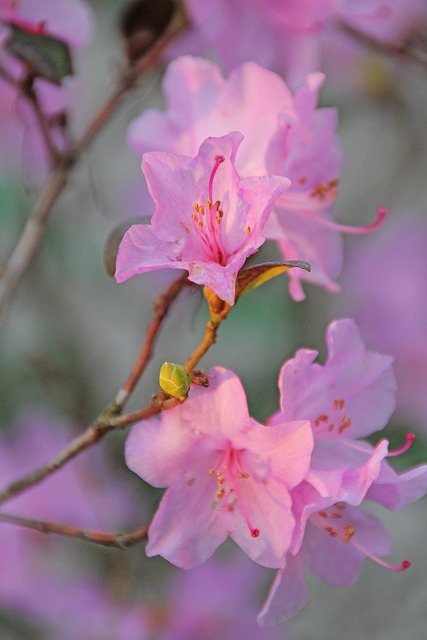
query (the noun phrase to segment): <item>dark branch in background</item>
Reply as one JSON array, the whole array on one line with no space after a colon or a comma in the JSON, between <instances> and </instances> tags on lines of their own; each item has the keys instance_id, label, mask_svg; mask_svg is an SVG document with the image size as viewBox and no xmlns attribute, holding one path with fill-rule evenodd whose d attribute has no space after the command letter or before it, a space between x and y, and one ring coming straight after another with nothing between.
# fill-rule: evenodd
<instances>
[{"instance_id":1,"label":"dark branch in background","mask_svg":"<svg viewBox=\"0 0 427 640\"><path fill-rule=\"evenodd\" d=\"M153 354L153 349L154 343L163 321L166 316L171 305L183 287L191 285L186 274L174 281L164 293L158 297L154 304L154 310L153 317L146 330L145 337L139 356L135 363L132 371L123 385L117 394L115 400L118 410L122 410L128 399L142 375L147 365Z\"/></svg>"},{"instance_id":2,"label":"dark branch in background","mask_svg":"<svg viewBox=\"0 0 427 640\"><path fill-rule=\"evenodd\" d=\"M83 530L58 523L43 521L6 514L0 512L0 521L16 525L41 532L45 534L56 534L79 539L99 545L124 549L128 548L146 540L148 533L149 525L146 525L129 533L108 534L100 532L88 531Z\"/></svg>"},{"instance_id":3,"label":"dark branch in background","mask_svg":"<svg viewBox=\"0 0 427 640\"><path fill-rule=\"evenodd\" d=\"M9 299L31 263L38 249L45 227L53 206L65 187L72 169L100 131L106 124L122 102L123 96L136 86L139 80L150 70L155 67L165 49L183 26L179 25L177 28L158 39L146 55L124 71L114 92L95 114L78 142L65 152L57 152L47 129L47 123L37 99L30 99L51 159L53 167L35 204L19 239L7 263L2 269L0 283L0 315L4 310ZM21 84L16 82L5 69L0 68L0 75L15 88L19 88L22 94L28 97Z\"/></svg>"},{"instance_id":4,"label":"dark branch in background","mask_svg":"<svg viewBox=\"0 0 427 640\"><path fill-rule=\"evenodd\" d=\"M152 355L154 344L157 338L164 319L180 291L187 283L186 276L182 276L173 282L163 294L158 297L154 305L153 318L147 328L145 338L138 358L127 380L118 392L116 397L85 431L74 439L61 451L44 465L35 471L12 483L0 493L0 504L40 482L46 477L59 469L85 449L99 441L107 433L115 429L121 429L136 421L155 416L163 410L171 408L181 403L181 399L171 398L161 393L154 397L149 405L139 410L124 415L120 414L131 393L135 387Z\"/></svg>"},{"instance_id":5,"label":"dark branch in background","mask_svg":"<svg viewBox=\"0 0 427 640\"><path fill-rule=\"evenodd\" d=\"M427 42L421 38L414 36L413 38L409 37L400 44L379 40L354 28L343 21L339 21L339 26L342 30L351 36L360 43L376 51L404 59L420 65L427 71Z\"/></svg>"}]
</instances>

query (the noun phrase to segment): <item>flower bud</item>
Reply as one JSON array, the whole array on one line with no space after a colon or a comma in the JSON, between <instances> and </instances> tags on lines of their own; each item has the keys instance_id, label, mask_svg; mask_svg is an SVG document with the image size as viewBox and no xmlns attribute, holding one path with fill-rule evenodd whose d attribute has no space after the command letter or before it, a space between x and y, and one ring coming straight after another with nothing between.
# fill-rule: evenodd
<instances>
[{"instance_id":1,"label":"flower bud","mask_svg":"<svg viewBox=\"0 0 427 640\"><path fill-rule=\"evenodd\" d=\"M159 382L161 389L171 396L175 398L185 397L189 390L191 382L191 378L183 366L168 362L165 362L160 369L159 378Z\"/></svg>"}]
</instances>

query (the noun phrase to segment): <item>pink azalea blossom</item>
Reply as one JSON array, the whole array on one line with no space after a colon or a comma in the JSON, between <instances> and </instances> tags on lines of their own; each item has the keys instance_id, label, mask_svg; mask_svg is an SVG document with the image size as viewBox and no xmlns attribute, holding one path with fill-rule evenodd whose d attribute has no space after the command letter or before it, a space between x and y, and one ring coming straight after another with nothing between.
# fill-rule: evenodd
<instances>
[{"instance_id":1,"label":"pink azalea blossom","mask_svg":"<svg viewBox=\"0 0 427 640\"><path fill-rule=\"evenodd\" d=\"M293 87L298 86L306 74L313 71L323 70L323 49L344 33L348 40L354 39L343 31L343 26L347 25L364 35L372 37L378 41L397 46L402 45L406 38L419 28L420 23L427 18L427 9L424 0L267 0L209 0L202 3L197 0L186 0L185 4L193 27L172 50L171 55L186 53L209 54L217 58L228 71L248 60L253 60L271 69L284 73L287 82Z\"/></svg>"},{"instance_id":2,"label":"pink azalea blossom","mask_svg":"<svg viewBox=\"0 0 427 640\"><path fill-rule=\"evenodd\" d=\"M304 298L301 279L321 285L330 291L339 290L335 280L342 267L342 246L341 233L366 233L380 224L383 216L381 211L378 222L371 226L358 228L337 225L332 219L331 210L336 198L342 162L342 152L336 132L337 114L333 108L317 108L318 94L325 77L319 73L307 75L303 86L293 95L279 76L251 62L245 64L231 72L228 78L224 78L218 66L205 60L188 56L180 58L169 65L164 80L164 91L167 101L166 112L148 109L129 126L128 144L139 153L154 149L194 155L204 138L211 135L223 135L233 130L241 131L244 137L235 161L240 175L281 175L291 178L291 187L279 197L266 226L266 237L277 241L285 260L299 259L308 261L312 267L311 273L296 269L289 271L291 296L298 301Z\"/></svg>"},{"instance_id":3,"label":"pink azalea blossom","mask_svg":"<svg viewBox=\"0 0 427 640\"><path fill-rule=\"evenodd\" d=\"M391 219L382 233L369 239L363 247L350 247L347 267L344 276L344 292L339 304L340 308L355 317L369 343L394 356L397 382L397 397L396 418L406 425L409 419L422 433L427 434L427 395L424 390L427 377L427 299L425 293L427 289L427 225L425 217L406 212Z\"/></svg>"},{"instance_id":4,"label":"pink azalea blossom","mask_svg":"<svg viewBox=\"0 0 427 640\"><path fill-rule=\"evenodd\" d=\"M296 553L288 553L282 568L278 571L258 620L261 625L276 624L296 614L310 598L304 575L306 568L324 582L337 587L351 586L359 576L363 560L368 557L381 566L394 572L404 571L411 565L407 559L396 565L389 564L383 558L392 552L388 533L378 518L362 509L330 497L323 498L305 481L292 491L293 507L307 518L303 542ZM399 475L383 460L379 475L373 481L366 495L367 500L374 501L391 510L398 510L424 496L427 491L427 465L422 465Z\"/></svg>"},{"instance_id":5,"label":"pink azalea blossom","mask_svg":"<svg viewBox=\"0 0 427 640\"><path fill-rule=\"evenodd\" d=\"M168 153L148 153L144 155L142 167L148 182L150 193L157 206L151 225L134 225L126 233L119 248L116 271L116 278L119 283L134 275L163 268L187 269L190 281L207 286L230 305L234 304L237 273L249 255L255 253L265 240L263 230L268 216L277 198L289 185L289 179L271 176L239 178L235 168L235 157L242 138L241 134L234 132L220 138L207 138L202 144L195 158Z\"/></svg>"},{"instance_id":6,"label":"pink azalea blossom","mask_svg":"<svg viewBox=\"0 0 427 640\"><path fill-rule=\"evenodd\" d=\"M381 558L391 553L388 534L377 518L366 512L359 506L364 498L375 501L390 509L399 509L424 495L427 490L427 464L398 476L384 459L406 452L414 436L409 436L405 445L398 452L389 452L386 439L374 447L360 439L384 427L394 408L396 385L391 366L392 358L365 349L356 325L351 319L332 322L327 331L328 356L324 366L314 363L317 351L301 350L283 366L280 376L281 410L270 422L309 418L313 430L314 444L310 469L302 483L292 490L292 508L296 523L292 543L274 582L259 619L261 624L275 623L294 615L307 601L309 596L304 577L305 566L324 582L340 587L352 585L359 575L363 559L369 557L389 569L401 572L409 566L408 561L394 567Z\"/></svg>"},{"instance_id":7,"label":"pink azalea blossom","mask_svg":"<svg viewBox=\"0 0 427 640\"><path fill-rule=\"evenodd\" d=\"M72 462L52 476L8 502L4 509L6 513L29 518L54 521L91 530L116 530L125 526L128 521L132 502L131 491L117 478L113 479L100 471L106 465L100 448L89 452L89 465L87 456ZM1 522L0 527L0 564L2 568L0 575L0 597L3 603L16 605L21 602L29 606L35 599L39 598L38 588L43 575L48 569L52 552L62 540L58 537L44 536L17 526ZM3 433L0 443L0 483L3 488L47 462L69 443L73 436L73 430L65 422L32 409L20 416L9 433Z\"/></svg>"},{"instance_id":8,"label":"pink azalea blossom","mask_svg":"<svg viewBox=\"0 0 427 640\"><path fill-rule=\"evenodd\" d=\"M395 407L396 382L392 369L392 357L366 350L356 324L350 318L331 323L328 328L326 338L328 353L326 362L323 366L314 362L318 354L315 350L302 349L282 366L279 378L279 386L281 397L281 410L270 422L304 419L310 420L315 443L308 479L322 495L330 495L353 504L359 504L364 497L373 479L378 476L382 459L387 455L387 441L382 441L375 448L360 439L384 428Z\"/></svg>"},{"instance_id":9,"label":"pink azalea blossom","mask_svg":"<svg viewBox=\"0 0 427 640\"><path fill-rule=\"evenodd\" d=\"M303 479L309 466L312 443L311 431L308 421L284 422L268 428L249 417L244 391L236 375L229 371L218 368L211 371L209 389L192 388L188 399L183 405L163 413L160 420L154 419L135 424L126 443L125 455L128 466L151 485L168 488L149 529L149 540L146 551L149 556L161 555L181 568L192 568L207 560L229 535L256 563L270 567L278 567L290 544L295 520L291 512L290 490Z\"/></svg>"},{"instance_id":10,"label":"pink azalea blossom","mask_svg":"<svg viewBox=\"0 0 427 640\"><path fill-rule=\"evenodd\" d=\"M202 565L190 571L176 571L169 582L167 590L167 606L161 607L156 619L156 640L236 640L241 638L247 640L286 640L288 636L282 627L273 627L261 629L255 624L257 593L268 571L256 564L240 553L232 554L228 553L225 559L214 557Z\"/></svg>"}]
</instances>

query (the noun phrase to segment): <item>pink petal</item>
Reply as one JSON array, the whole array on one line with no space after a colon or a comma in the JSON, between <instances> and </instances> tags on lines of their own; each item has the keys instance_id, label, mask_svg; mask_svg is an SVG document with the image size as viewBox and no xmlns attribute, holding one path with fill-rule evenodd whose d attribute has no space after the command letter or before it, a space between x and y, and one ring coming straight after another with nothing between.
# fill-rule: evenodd
<instances>
[{"instance_id":1,"label":"pink petal","mask_svg":"<svg viewBox=\"0 0 427 640\"><path fill-rule=\"evenodd\" d=\"M280 623L296 614L309 600L309 594L304 577L304 568L301 556L286 555L286 566L278 570L264 605L257 618L258 623L262 626L275 625Z\"/></svg>"}]
</instances>

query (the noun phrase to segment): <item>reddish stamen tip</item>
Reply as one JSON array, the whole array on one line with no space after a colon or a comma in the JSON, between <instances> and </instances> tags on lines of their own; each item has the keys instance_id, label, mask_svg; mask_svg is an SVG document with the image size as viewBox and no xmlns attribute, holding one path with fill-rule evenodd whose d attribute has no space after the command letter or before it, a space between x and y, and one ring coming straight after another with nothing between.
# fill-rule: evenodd
<instances>
[{"instance_id":1,"label":"reddish stamen tip","mask_svg":"<svg viewBox=\"0 0 427 640\"><path fill-rule=\"evenodd\" d=\"M221 155L217 155L216 157L215 155L215 164L212 171L210 176L208 188L209 200L214 203L213 192L213 181L216 173L220 164L225 161L225 157Z\"/></svg>"},{"instance_id":2,"label":"reddish stamen tip","mask_svg":"<svg viewBox=\"0 0 427 640\"><path fill-rule=\"evenodd\" d=\"M405 444L401 447L398 449L388 452L387 457L394 457L400 455L404 453L410 448L416 437L415 433L409 432L405 437Z\"/></svg>"},{"instance_id":3,"label":"reddish stamen tip","mask_svg":"<svg viewBox=\"0 0 427 640\"><path fill-rule=\"evenodd\" d=\"M401 570L404 571L411 567L411 562L408 560L404 560L403 562L402 560Z\"/></svg>"},{"instance_id":4,"label":"reddish stamen tip","mask_svg":"<svg viewBox=\"0 0 427 640\"><path fill-rule=\"evenodd\" d=\"M251 535L254 539L255 538L259 537L260 533L259 529L255 528L251 530Z\"/></svg>"}]
</instances>

